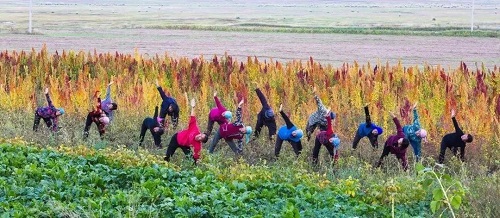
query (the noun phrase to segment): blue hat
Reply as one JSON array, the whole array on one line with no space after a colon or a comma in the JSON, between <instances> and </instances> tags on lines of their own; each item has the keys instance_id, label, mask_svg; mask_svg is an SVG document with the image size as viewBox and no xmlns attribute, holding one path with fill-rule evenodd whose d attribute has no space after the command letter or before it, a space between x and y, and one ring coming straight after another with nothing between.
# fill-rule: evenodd
<instances>
[{"instance_id":1,"label":"blue hat","mask_svg":"<svg viewBox=\"0 0 500 218\"><path fill-rule=\"evenodd\" d=\"M380 127L379 126L375 126L374 130L375 128L378 132L378 135L381 135L383 133L383 129Z\"/></svg>"},{"instance_id":2,"label":"blue hat","mask_svg":"<svg viewBox=\"0 0 500 218\"><path fill-rule=\"evenodd\" d=\"M331 139L333 139L332 144L333 144L335 149L338 149L341 141L340 140L337 136L338 135L334 135Z\"/></svg>"},{"instance_id":3,"label":"blue hat","mask_svg":"<svg viewBox=\"0 0 500 218\"><path fill-rule=\"evenodd\" d=\"M272 109L269 109L265 111L265 117L268 118L273 118L274 117L274 113Z\"/></svg>"},{"instance_id":4,"label":"blue hat","mask_svg":"<svg viewBox=\"0 0 500 218\"><path fill-rule=\"evenodd\" d=\"M61 115L63 115L65 112L66 111L62 108L60 108L58 109Z\"/></svg>"},{"instance_id":5,"label":"blue hat","mask_svg":"<svg viewBox=\"0 0 500 218\"><path fill-rule=\"evenodd\" d=\"M295 137L300 139L300 137L301 139L303 135L303 131L300 129L298 129L294 131L296 134L296 136Z\"/></svg>"},{"instance_id":6,"label":"blue hat","mask_svg":"<svg viewBox=\"0 0 500 218\"><path fill-rule=\"evenodd\" d=\"M232 112L230 111L225 111L224 113L223 111L223 115L226 119L230 119L228 120L232 119Z\"/></svg>"},{"instance_id":7,"label":"blue hat","mask_svg":"<svg viewBox=\"0 0 500 218\"><path fill-rule=\"evenodd\" d=\"M336 118L336 114L334 112L330 112L330 117L331 119L335 119Z\"/></svg>"},{"instance_id":8,"label":"blue hat","mask_svg":"<svg viewBox=\"0 0 500 218\"><path fill-rule=\"evenodd\" d=\"M246 142L247 144L250 140L250 136L252 132L252 127L248 126L246 126L245 130L246 128Z\"/></svg>"}]
</instances>

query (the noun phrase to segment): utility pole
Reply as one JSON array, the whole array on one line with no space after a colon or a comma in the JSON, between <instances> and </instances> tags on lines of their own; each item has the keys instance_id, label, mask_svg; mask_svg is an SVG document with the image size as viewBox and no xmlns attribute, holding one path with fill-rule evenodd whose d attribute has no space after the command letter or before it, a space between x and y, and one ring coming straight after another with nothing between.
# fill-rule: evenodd
<instances>
[{"instance_id":1,"label":"utility pole","mask_svg":"<svg viewBox=\"0 0 500 218\"><path fill-rule=\"evenodd\" d=\"M473 32L474 20L474 8L475 2L476 1L472 0L472 4L471 17L471 32Z\"/></svg>"},{"instance_id":2,"label":"utility pole","mask_svg":"<svg viewBox=\"0 0 500 218\"><path fill-rule=\"evenodd\" d=\"M29 34L32 34L32 0L30 0L30 4L29 15L29 31L28 29Z\"/></svg>"}]
</instances>

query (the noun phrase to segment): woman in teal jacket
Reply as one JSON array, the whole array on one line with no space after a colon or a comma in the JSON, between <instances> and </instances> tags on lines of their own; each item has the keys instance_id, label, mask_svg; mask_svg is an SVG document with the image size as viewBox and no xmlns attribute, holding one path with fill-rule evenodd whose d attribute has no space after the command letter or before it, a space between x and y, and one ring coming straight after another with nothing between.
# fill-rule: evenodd
<instances>
[{"instance_id":1,"label":"woman in teal jacket","mask_svg":"<svg viewBox=\"0 0 500 218\"><path fill-rule=\"evenodd\" d=\"M403 128L404 133L406 138L408 139L410 143L413 148L415 157L417 162L421 161L420 160L421 154L421 142L423 138L426 142L427 132L426 130L421 128L419 120L419 117L416 109L417 103L414 103L416 104L412 107L413 113L413 123L408 125L405 125Z\"/></svg>"}]
</instances>

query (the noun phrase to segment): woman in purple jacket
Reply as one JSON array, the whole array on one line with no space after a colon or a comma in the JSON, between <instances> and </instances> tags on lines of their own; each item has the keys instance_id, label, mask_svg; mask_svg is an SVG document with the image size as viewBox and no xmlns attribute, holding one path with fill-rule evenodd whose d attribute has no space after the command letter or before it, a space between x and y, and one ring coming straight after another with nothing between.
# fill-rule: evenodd
<instances>
[{"instance_id":1,"label":"woman in purple jacket","mask_svg":"<svg viewBox=\"0 0 500 218\"><path fill-rule=\"evenodd\" d=\"M245 126L242 120L242 109L241 107L244 101L242 100L238 103L238 108L236 112L236 121L232 123L227 122L219 126L219 130L215 134L212 140L211 144L209 148L209 152L211 155L214 151L217 144L220 139L224 139L233 151L233 152L237 154L241 154L242 152L243 138L246 137L246 143L248 143L250 136L252 132L252 128L249 126ZM235 138L237 141L237 146L233 141Z\"/></svg>"},{"instance_id":2,"label":"woman in purple jacket","mask_svg":"<svg viewBox=\"0 0 500 218\"><path fill-rule=\"evenodd\" d=\"M41 119L43 119L49 129L50 127L53 132L59 131L58 130L58 118L59 116L64 114L65 112L63 108L60 108L56 109L51 100L48 92L49 92L48 88L45 89L45 94L48 105L47 107L38 107L35 112L35 115L33 129L34 131L38 131L38 127Z\"/></svg>"},{"instance_id":3,"label":"woman in purple jacket","mask_svg":"<svg viewBox=\"0 0 500 218\"><path fill-rule=\"evenodd\" d=\"M403 169L406 171L408 167L408 165L406 155L406 151L409 145L409 141L405 136L401 125L399 121L393 113L391 111L391 115L396 126L397 132L395 135L390 135L386 141L384 147L384 149L380 158L376 166L379 167L383 164L382 163L383 159L390 153L394 154L397 158L401 161Z\"/></svg>"}]
</instances>

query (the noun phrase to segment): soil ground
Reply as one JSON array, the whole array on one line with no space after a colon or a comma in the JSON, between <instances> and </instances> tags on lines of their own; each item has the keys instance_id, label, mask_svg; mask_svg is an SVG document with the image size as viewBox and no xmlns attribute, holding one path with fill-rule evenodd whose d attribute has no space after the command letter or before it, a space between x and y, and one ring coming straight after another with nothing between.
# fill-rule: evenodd
<instances>
[{"instance_id":1,"label":"soil ground","mask_svg":"<svg viewBox=\"0 0 500 218\"><path fill-rule=\"evenodd\" d=\"M470 25L470 1L456 1L450 2L414 0L402 2L386 0L376 2L363 0L351 1L306 1L296 0L284 2L275 0L260 1L229 1L219 0L188 2L177 0L166 1L152 0L138 2L129 0L112 0L104 2L92 0L76 0L60 2L49 2L33 1L33 24L35 35L26 35L29 1L6 0L0 3L0 50L40 50L44 43L50 52L66 50L81 50L86 51L132 53L136 47L140 53L151 55L167 53L175 57L198 57L202 54L206 58L226 53L244 62L248 56L282 61L299 60L307 60L311 57L322 63L338 66L345 62L357 61L362 64L378 62L394 64L401 60L404 65L440 64L444 67L457 67L462 60L470 66L483 63L488 68L492 69L500 64L500 38L368 35L326 34L261 32L234 32L164 29L171 25L198 26L233 26L237 27L267 25L275 28L297 26L364 28L377 27L431 28L442 27L466 27ZM497 15L499 5L487 0L475 0L475 22L476 28L500 29L500 20Z\"/></svg>"}]
</instances>

